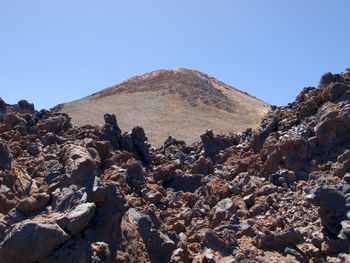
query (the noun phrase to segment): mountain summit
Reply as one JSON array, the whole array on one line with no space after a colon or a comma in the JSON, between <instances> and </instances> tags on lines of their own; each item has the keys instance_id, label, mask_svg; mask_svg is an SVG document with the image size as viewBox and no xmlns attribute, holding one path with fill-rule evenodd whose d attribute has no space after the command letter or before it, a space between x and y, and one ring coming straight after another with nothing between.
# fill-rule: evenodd
<instances>
[{"instance_id":1,"label":"mountain summit","mask_svg":"<svg viewBox=\"0 0 350 263\"><path fill-rule=\"evenodd\" d=\"M216 133L238 132L250 128L257 128L262 118L270 108L268 104L251 96L246 93L225 84L199 71L182 68L177 68L172 70L158 70L139 76L133 77L117 85L102 90L82 99L59 105L55 108L72 116L72 123L78 125L91 124L95 125L104 123L103 116L106 112L116 114L118 123L123 130L128 130L137 125L143 126L150 142L153 146L159 146L170 136L184 140L189 144L199 140L199 136L208 129L212 129Z\"/></svg>"}]
</instances>

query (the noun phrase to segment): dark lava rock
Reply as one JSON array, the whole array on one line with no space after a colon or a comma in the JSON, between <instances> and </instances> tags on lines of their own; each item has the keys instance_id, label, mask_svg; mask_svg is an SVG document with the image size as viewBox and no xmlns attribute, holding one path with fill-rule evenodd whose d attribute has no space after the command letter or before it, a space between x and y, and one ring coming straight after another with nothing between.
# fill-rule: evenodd
<instances>
[{"instance_id":1,"label":"dark lava rock","mask_svg":"<svg viewBox=\"0 0 350 263\"><path fill-rule=\"evenodd\" d=\"M127 171L126 180L129 186L132 188L139 186L145 183L146 182L145 177L145 173L143 168L139 162L135 160L129 160L127 163Z\"/></svg>"},{"instance_id":2,"label":"dark lava rock","mask_svg":"<svg viewBox=\"0 0 350 263\"><path fill-rule=\"evenodd\" d=\"M32 111L34 111L34 104L32 103L27 102L29 101L24 100L20 100L19 102L18 100L18 104L20 108Z\"/></svg>"},{"instance_id":3,"label":"dark lava rock","mask_svg":"<svg viewBox=\"0 0 350 263\"><path fill-rule=\"evenodd\" d=\"M4 141L0 141L0 170L10 169L11 165L11 155L8 149L7 145Z\"/></svg>"},{"instance_id":4,"label":"dark lava rock","mask_svg":"<svg viewBox=\"0 0 350 263\"><path fill-rule=\"evenodd\" d=\"M238 138L236 137L231 137L219 135L215 136L212 130L208 130L205 134L201 135L201 141L203 145L204 149L205 156L210 157L214 162L216 159L216 154L218 154L220 150L226 149L227 148L233 145L238 143Z\"/></svg>"},{"instance_id":5,"label":"dark lava rock","mask_svg":"<svg viewBox=\"0 0 350 263\"><path fill-rule=\"evenodd\" d=\"M293 171L289 171L285 169L281 170L276 173L270 175L270 183L272 183L278 186L284 185L282 184L285 183L288 185L291 185L296 179L295 173Z\"/></svg>"},{"instance_id":6,"label":"dark lava rock","mask_svg":"<svg viewBox=\"0 0 350 263\"><path fill-rule=\"evenodd\" d=\"M308 196L310 202L315 205L320 207L319 208L318 212L320 216L322 225L332 234L336 236L338 235L341 229L341 220L345 219L346 205L346 201L344 195L336 189L329 186L330 187L320 187L315 190L312 195Z\"/></svg>"},{"instance_id":7,"label":"dark lava rock","mask_svg":"<svg viewBox=\"0 0 350 263\"><path fill-rule=\"evenodd\" d=\"M62 159L65 166L65 171L68 178L68 182L72 184L77 184L91 188L94 182L94 177L98 174L98 170L96 156L92 156L90 152L84 147L76 145L67 145L63 148L62 155Z\"/></svg>"},{"instance_id":8,"label":"dark lava rock","mask_svg":"<svg viewBox=\"0 0 350 263\"><path fill-rule=\"evenodd\" d=\"M172 188L176 190L174 191L194 192L195 190L201 186L202 179L202 175L196 174L188 174L184 175L174 175L173 179L164 183L164 186L167 188L171 187Z\"/></svg>"},{"instance_id":9,"label":"dark lava rock","mask_svg":"<svg viewBox=\"0 0 350 263\"><path fill-rule=\"evenodd\" d=\"M87 263L91 262L91 249L89 243L85 239L73 238L75 239L71 239L65 243L58 249L53 253L51 255L48 259L48 263L59 263L63 262L78 263Z\"/></svg>"},{"instance_id":10,"label":"dark lava rock","mask_svg":"<svg viewBox=\"0 0 350 263\"><path fill-rule=\"evenodd\" d=\"M56 224L41 223L29 221L23 221L12 226L4 240L0 245L0 262L34 262L42 260L49 256L53 251L70 238L71 237L67 234Z\"/></svg>"},{"instance_id":11,"label":"dark lava rock","mask_svg":"<svg viewBox=\"0 0 350 263\"><path fill-rule=\"evenodd\" d=\"M112 125L115 130L115 131L119 137L121 135L121 131L117 123L117 120L115 115L113 114L105 114L104 117L105 123L108 124Z\"/></svg>"},{"instance_id":12,"label":"dark lava rock","mask_svg":"<svg viewBox=\"0 0 350 263\"><path fill-rule=\"evenodd\" d=\"M27 148L28 153L30 153L32 155L36 155L40 153L40 149L38 145L36 144L31 144L33 145L29 145Z\"/></svg>"},{"instance_id":13,"label":"dark lava rock","mask_svg":"<svg viewBox=\"0 0 350 263\"><path fill-rule=\"evenodd\" d=\"M131 132L131 137L137 154L140 158L142 162L146 164L150 164L151 162L151 157L149 151L149 146L147 143L147 138L142 127L136 126L138 127L133 128Z\"/></svg>"}]
</instances>

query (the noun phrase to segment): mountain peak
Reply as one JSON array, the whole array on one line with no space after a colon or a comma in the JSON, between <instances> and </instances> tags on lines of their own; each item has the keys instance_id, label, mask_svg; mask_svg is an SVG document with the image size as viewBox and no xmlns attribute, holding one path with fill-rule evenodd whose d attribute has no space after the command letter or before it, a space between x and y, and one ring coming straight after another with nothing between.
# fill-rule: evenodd
<instances>
[{"instance_id":1,"label":"mountain peak","mask_svg":"<svg viewBox=\"0 0 350 263\"><path fill-rule=\"evenodd\" d=\"M261 119L269 109L269 105L245 93L199 71L180 67L170 70L159 69L139 76L135 76L124 81L119 84L109 87L80 100L61 105L61 109L72 117L73 124L81 125L86 124L96 124L103 123L103 113L113 113L117 115L118 121L122 129L130 129L137 124L144 127L151 143L156 146L160 146L169 135L178 139L182 139L190 143L199 140L199 136L208 129L212 129L218 133L237 132L257 127Z\"/></svg>"}]
</instances>

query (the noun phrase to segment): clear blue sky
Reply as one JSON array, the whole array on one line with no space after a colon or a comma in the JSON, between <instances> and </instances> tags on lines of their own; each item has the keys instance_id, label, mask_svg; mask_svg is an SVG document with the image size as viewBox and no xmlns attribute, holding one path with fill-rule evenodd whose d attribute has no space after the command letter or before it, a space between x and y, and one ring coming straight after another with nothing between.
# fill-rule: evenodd
<instances>
[{"instance_id":1,"label":"clear blue sky","mask_svg":"<svg viewBox=\"0 0 350 263\"><path fill-rule=\"evenodd\" d=\"M57 1L39 0L0 0L0 95L7 103L14 103L23 98L34 103L37 109L52 107L57 104L77 99L115 84L135 75L139 75L159 68L168 69L183 67L199 70L233 86L272 104L283 105L293 101L304 86L316 86L323 72L337 73L350 66L350 0L344 0L207 0L130 0L126 1L112 0L61 0Z\"/></svg>"}]
</instances>

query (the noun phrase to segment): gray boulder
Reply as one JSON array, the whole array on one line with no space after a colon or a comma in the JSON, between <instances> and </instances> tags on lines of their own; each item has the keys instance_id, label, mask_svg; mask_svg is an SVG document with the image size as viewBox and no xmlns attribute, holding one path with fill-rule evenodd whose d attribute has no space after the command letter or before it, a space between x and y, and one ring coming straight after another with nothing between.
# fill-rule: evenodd
<instances>
[{"instance_id":1,"label":"gray boulder","mask_svg":"<svg viewBox=\"0 0 350 263\"><path fill-rule=\"evenodd\" d=\"M237 241L236 232L228 227L224 226L226 227L220 227L213 229L215 230L210 229L206 231L202 239L201 244L202 249L208 248L213 250L215 251L219 251L224 254L228 253L232 253L232 252L235 248L237 245Z\"/></svg>"},{"instance_id":2,"label":"gray boulder","mask_svg":"<svg viewBox=\"0 0 350 263\"><path fill-rule=\"evenodd\" d=\"M77 234L85 228L88 224L95 211L95 207L96 207L94 203L83 203L85 204L81 204L76 207L71 211L67 213L58 219L56 221L59 226L72 236Z\"/></svg>"},{"instance_id":3,"label":"gray boulder","mask_svg":"<svg viewBox=\"0 0 350 263\"><path fill-rule=\"evenodd\" d=\"M68 187L62 187L58 188L53 192L51 193L52 201L52 209L55 211L63 212L69 209L72 209L77 206L86 202L87 198L87 195L84 189L79 189L76 185L72 185Z\"/></svg>"},{"instance_id":4,"label":"gray boulder","mask_svg":"<svg viewBox=\"0 0 350 263\"><path fill-rule=\"evenodd\" d=\"M9 230L4 240L0 245L0 262L22 263L39 261L47 257L62 244L71 237L66 233L56 224L39 223L32 221L23 221L12 226Z\"/></svg>"},{"instance_id":5,"label":"gray boulder","mask_svg":"<svg viewBox=\"0 0 350 263\"><path fill-rule=\"evenodd\" d=\"M342 228L341 221L345 219L347 210L346 205L346 200L343 194L339 191L333 187L329 186L327 187L320 187L316 189L312 194L308 196L308 201L317 206L319 206L318 212L320 216L322 225L332 234L336 236L338 235Z\"/></svg>"}]
</instances>

